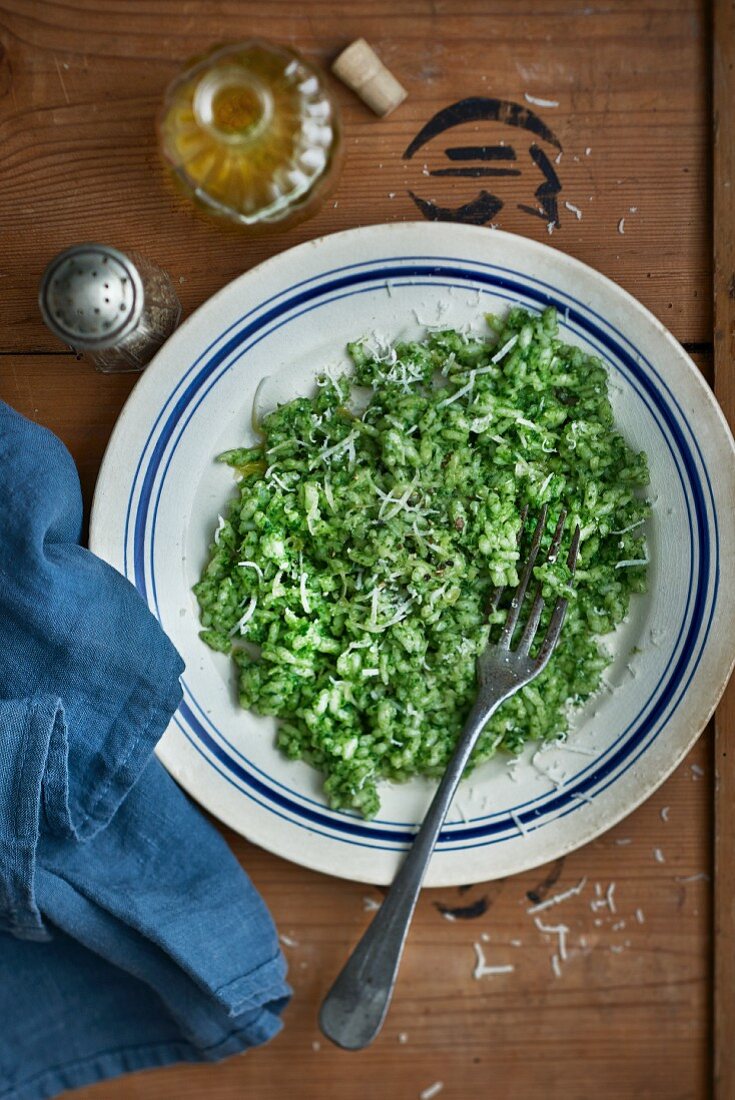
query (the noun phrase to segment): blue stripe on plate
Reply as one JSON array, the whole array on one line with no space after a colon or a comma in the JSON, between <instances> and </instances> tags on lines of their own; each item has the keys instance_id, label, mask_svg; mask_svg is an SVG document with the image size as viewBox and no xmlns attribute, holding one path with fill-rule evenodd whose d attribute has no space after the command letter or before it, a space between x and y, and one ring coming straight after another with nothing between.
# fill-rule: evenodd
<instances>
[{"instance_id":1,"label":"blue stripe on plate","mask_svg":"<svg viewBox=\"0 0 735 1100\"><path fill-rule=\"evenodd\" d=\"M282 299L277 305L261 313L222 344L214 354L205 360L207 352L203 353L186 373L184 380L189 378L198 364L205 363L190 382L181 390L171 406L170 399L159 414L140 457L132 487L126 518L126 533L130 528L130 521L134 520L133 533L133 573L135 582L144 597L149 599L145 565L146 529L148 525L151 500L155 494L150 544L151 554L155 532L155 517L161 490L173 451L169 452L158 486L158 490L154 495L154 488L163 458L180 422L188 410L187 422L193 412L192 403L198 394L194 407L203 399L202 388L211 378L215 371L252 336L263 331L271 322L280 321L277 327L293 319L293 310L300 306L306 306L298 312L305 312L324 303L324 295L343 296L360 292L361 284L373 284L363 290L375 289L375 284L395 280L403 283L428 279L435 284L441 279L459 280L474 285L481 283L496 293L500 290L506 291L505 297L529 299L542 307L548 304L555 305L561 316L567 315L582 332L624 364L630 374L643 389L658 412L670 435L674 440L684 465L694 505L696 537L691 544L691 560L693 564L697 548L700 552L700 564L694 596L694 612L682 651L663 691L645 720L627 740L624 746L601 766L590 765L587 769L582 782L572 781L573 785L556 796L545 800L540 810L537 799L533 808L520 815L524 823L532 826L537 823L539 813L543 812L545 822L550 814L564 816L581 804L573 797L597 789L606 779L605 786L624 773L633 762L632 757L637 747L646 748L642 744L666 710L683 678L695 649L699 649L695 664L686 679L688 683L696 669L714 609L718 579L718 541L717 521L708 473L702 464L712 510L714 531L714 574L711 575L710 547L704 491L696 469L697 465L681 427L672 411L663 399L662 390L670 392L662 379L659 388L650 376L657 374L650 364L646 364L649 373L642 371L634 355L624 349L624 345L632 346L621 334L608 325L616 335L617 341L610 338L601 327L591 319L593 312L569 295L567 300L575 305L573 310L548 286L537 287L538 280L529 280L518 273L493 269L494 265L481 265L480 269L457 266L462 261L437 261L430 264L409 262L395 265L391 260L364 265L350 265L350 269L340 269L331 273L328 282L320 275L318 285L307 285L315 280L307 280L297 286L300 292L292 295L288 290L270 300ZM359 838L362 843L369 839L386 841L389 836L394 845L408 842L413 834L404 827L386 832L346 815L333 815L328 811L306 807L294 801L298 794L279 784L281 791L273 789L273 779L265 782L253 774L253 765L246 760L247 767L241 767L210 735L188 705L184 704L181 713L185 716L189 727L213 755L223 763L239 781L295 817L288 819L313 830L316 825L327 829L332 836L335 830L342 834ZM490 822L483 818L483 824L449 829L442 834L442 843L462 841L483 840L487 843L500 832L517 832L513 819L507 814L498 820ZM147 460L137 506L133 515L132 504L135 488L149 448L155 435L153 448ZM709 613L705 615L709 582L714 582ZM168 407L169 411L162 428L158 430L164 411ZM616 769L626 762L628 766L615 774ZM221 334L209 347L213 347L223 338ZM227 334L241 323L242 319L228 329ZM155 586L155 574L151 572L151 582ZM705 629L700 638L700 629L704 623ZM245 317L256 313L260 306ZM690 498L685 489L687 504ZM528 803L518 808L522 811ZM284 314L291 314L285 321ZM312 806L318 805L310 800ZM127 555L127 537L125 549Z\"/></svg>"},{"instance_id":2,"label":"blue stripe on plate","mask_svg":"<svg viewBox=\"0 0 735 1100\"><path fill-rule=\"evenodd\" d=\"M251 351L254 346L279 328L305 313L346 296L341 294L321 300L295 314L290 314L286 320L281 320L251 339L249 343L242 345L237 356L222 365L217 373L213 374L182 422L173 443L162 477L154 508L149 557L150 561L153 601L157 614L161 617L156 588L155 572L153 566L155 533L158 528L157 519L161 490L176 448L181 437L185 432L189 422L202 402L223 376L244 355ZM209 734L223 742L227 750L271 784L275 783L277 787L306 804L319 807L324 813L323 802L312 799L275 780L260 769L234 746L212 723L184 680L184 685L190 697L191 704L199 714L200 722L209 727ZM583 769L566 784L570 792L583 790L579 783L593 767L599 768L622 741L635 723L639 721L648 706L652 705L659 685L664 679L677 648L681 630L670 659L662 675L643 708L617 739L596 762ZM546 807L546 796L537 797L512 807L512 812L520 815L527 806L532 806L534 818ZM427 286L449 288L458 285L434 281L397 281L396 285ZM404 821L398 822L382 818L372 823L381 827L396 826L405 829L410 827L411 822ZM509 810L503 810L496 814L490 814L471 819L472 822L487 821L502 817L507 823ZM689 583L687 589L687 601L682 621L686 623L691 597L691 586L693 563L690 556ZM667 445L681 480L681 473L676 455L668 439L664 436ZM641 394L634 380L629 380L655 419L655 415L645 395ZM682 486L687 507L687 519L689 528L690 544L692 527L685 487L682 480ZM507 296L495 291L494 296L505 297L512 301L517 301L517 296ZM336 820L342 820L346 814L327 811L335 814ZM382 290L384 284L380 282L377 287ZM347 816L354 816L361 820L356 814L348 813ZM361 289L350 293L364 293ZM376 290L374 286L368 290Z\"/></svg>"}]
</instances>

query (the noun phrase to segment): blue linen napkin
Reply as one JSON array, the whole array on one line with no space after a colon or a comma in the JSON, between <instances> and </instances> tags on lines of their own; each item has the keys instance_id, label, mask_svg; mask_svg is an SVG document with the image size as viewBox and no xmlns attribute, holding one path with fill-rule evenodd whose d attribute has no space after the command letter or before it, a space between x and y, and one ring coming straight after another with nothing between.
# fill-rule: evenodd
<instances>
[{"instance_id":1,"label":"blue linen napkin","mask_svg":"<svg viewBox=\"0 0 735 1100\"><path fill-rule=\"evenodd\" d=\"M216 830L197 812L151 753L180 700L181 659L133 587L118 573L79 545L82 517L81 491L72 458L57 438L0 403L0 1100L35 1100L124 1072L179 1061L215 1060L270 1039L280 1028L280 1013L290 994L276 932L267 909Z\"/></svg>"}]
</instances>

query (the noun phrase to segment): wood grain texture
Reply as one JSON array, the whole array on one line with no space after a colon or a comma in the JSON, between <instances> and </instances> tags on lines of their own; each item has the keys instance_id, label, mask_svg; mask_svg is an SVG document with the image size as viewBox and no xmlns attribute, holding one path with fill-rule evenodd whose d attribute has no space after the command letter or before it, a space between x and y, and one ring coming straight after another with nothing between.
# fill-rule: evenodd
<instances>
[{"instance_id":1,"label":"wood grain texture","mask_svg":"<svg viewBox=\"0 0 735 1100\"><path fill-rule=\"evenodd\" d=\"M559 168L562 197L582 210L582 221L561 205L561 226L550 239L544 221L517 210L517 202L532 204L537 175L500 183L498 193L508 200L496 220L501 227L545 240L600 268L643 300L683 341L709 341L711 334L706 50L707 28L698 0L623 0L601 7L547 0L455 0L381 0L338 3L333 0L242 2L105 1L0 0L0 43L4 50L0 83L0 139L3 155L0 221L5 233L0 265L0 350L53 350L56 345L39 321L34 294L43 267L56 251L82 237L142 249L182 279L183 304L188 311L229 280L278 248L349 226L418 217L408 191L426 194L425 163L430 171L443 161L442 141L407 162L402 155L409 141L437 109L467 96L488 95L524 102L524 92L559 101L558 108L541 112L565 148ZM313 60L326 64L349 39L364 34L409 90L409 98L389 119L378 121L348 90L329 77L343 108L347 153L342 180L330 203L310 223L277 237L249 238L213 225L172 193L157 154L153 122L165 86L184 61L211 42L255 33L296 45ZM455 205L478 194L477 181L431 179L429 193L444 204ZM455 138L476 134L471 124L454 132ZM529 167L528 142L518 150ZM500 126L494 137L515 136ZM616 230L624 216L624 236Z\"/></svg>"},{"instance_id":2,"label":"wood grain texture","mask_svg":"<svg viewBox=\"0 0 735 1100\"><path fill-rule=\"evenodd\" d=\"M552 244L600 268L646 303L681 340L705 346L695 361L711 380L711 287L707 18L699 0L619 0L609 5L551 0L273 0L267 5L231 0L65 0L0 0L0 397L62 436L78 464L87 508L107 438L135 378L99 375L57 346L39 320L34 294L40 273L53 252L85 237L140 249L172 271L187 312L236 275L281 248L340 228L419 216L407 190L425 193L428 171L445 164L442 142L410 162L402 157L407 143L436 110L469 95L488 95L524 102L522 93L559 100L559 108L538 111L562 143L561 197L582 209L582 220L561 205L561 227L550 237L544 223L516 209L533 198L526 179L503 184L499 225ZM226 834L293 946L286 947L295 994L281 1035L270 1045L219 1066L171 1067L78 1091L79 1100L372 1100L379 1095L411 1100L436 1081L444 1082L440 1100L525 1100L538 1094L566 1100L702 1100L710 1094L711 984L711 865L712 739L705 735L679 770L649 802L605 837L554 866L496 883L425 892L420 902L388 1024L374 1047L358 1055L337 1051L319 1036L316 1021L319 1002L369 918L363 898L379 900L380 892L307 871ZM339 189L314 220L275 237L247 238L202 219L171 192L156 153L153 121L164 85L186 58L213 42L256 32L292 44L324 64L350 39L364 34L410 91L406 103L385 121L376 120L346 89L333 85L343 107L347 156ZM550 967L556 940L535 926L527 893L560 891L588 879L582 894L542 914L547 923L569 925L570 957L558 979ZM431 197L454 206L477 192L477 182L431 178ZM511 974L474 981L474 942L481 942L490 963L513 963ZM489 909L479 919L447 921L434 904L465 905L486 897ZM590 906L614 881L616 912ZM471 127L456 132L457 142L478 140Z\"/></svg>"},{"instance_id":3,"label":"wood grain texture","mask_svg":"<svg viewBox=\"0 0 735 1100\"><path fill-rule=\"evenodd\" d=\"M735 428L735 210L735 124L731 115L735 98L735 5L732 0L716 0L714 8L713 59L713 101L714 143L713 176L714 212L715 390L730 425ZM715 722L715 850L716 880L715 900L714 1071L716 1100L731 1100L735 1095L735 748L732 740L735 730L735 684L731 684L720 703Z\"/></svg>"},{"instance_id":4,"label":"wood grain texture","mask_svg":"<svg viewBox=\"0 0 735 1100\"><path fill-rule=\"evenodd\" d=\"M443 1081L446 1100L501 1097L505 1100L526 1100L539 1094L557 1100L588 1100L596 1094L620 1100L702 1100L709 1095L710 882L690 876L710 873L709 815L712 793L711 742L704 738L684 765L646 805L602 839L553 866L503 881L474 885L463 893L453 889L425 891L421 897L387 1026L373 1047L356 1055L336 1050L318 1033L316 1009L347 954L369 920L363 898L380 899L380 891L295 868L229 834L234 849L272 909L281 930L297 945L285 947L295 992L282 1033L271 1045L217 1067L173 1068L80 1090L78 1100L239 1100L244 1096L259 1100L373 1100L380 1095L413 1100L434 1081ZM557 939L536 929L527 893L558 873L550 894L589 880L582 894L540 914L547 927L563 921L569 928L569 959L557 979L550 965ZM480 919L446 921L434 904L463 905L486 896L489 909ZM513 973L474 981L474 942L481 942L489 963L515 965ZM614 882L616 913L590 909L599 882L603 893ZM693 763L706 771L701 779L690 769ZM656 862L654 849L659 848L666 862ZM669 805L666 824L660 812Z\"/></svg>"}]
</instances>

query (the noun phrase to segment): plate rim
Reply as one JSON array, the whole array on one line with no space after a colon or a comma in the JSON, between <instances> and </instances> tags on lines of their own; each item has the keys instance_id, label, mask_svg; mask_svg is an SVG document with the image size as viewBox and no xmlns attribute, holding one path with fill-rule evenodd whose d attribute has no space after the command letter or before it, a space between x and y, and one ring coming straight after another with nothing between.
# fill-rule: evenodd
<instances>
[{"instance_id":1,"label":"plate rim","mask_svg":"<svg viewBox=\"0 0 735 1100\"><path fill-rule=\"evenodd\" d=\"M461 262L477 262L462 254L461 237L476 239L489 232L507 243L520 242L533 253L552 258L554 264L568 265L571 272L581 268L598 284L603 295L611 291L620 302L633 310L670 344L680 364L687 366L686 374L717 419L731 454L735 457L735 445L726 419L711 390L690 356L665 325L629 292L589 265L547 244L500 230L412 221L387 223L344 230L295 245L270 257L232 280L196 309L176 331L134 386L111 433L96 483L90 518L89 547L98 552L105 540L101 527L105 486L110 477L110 467L120 438L124 438L130 418L139 418L139 403L148 391L160 391L157 373L165 369L165 363L188 336L188 330L237 285L260 276L270 267L287 262L295 268L299 254L306 252L312 256L332 242L387 233L421 233L421 252L430 251L428 238L438 230L441 236L448 228L452 230L454 258ZM575 850L614 826L652 795L678 765L706 726L726 686L735 661L735 642L733 638L714 692L708 689L709 709L703 721L698 717L682 735L684 739L679 750L659 773L636 797L627 797L618 814L607 809L601 824L591 815L582 815L576 831L566 844L556 843L553 853L531 854L524 860L519 852L515 860L517 873L545 863L551 858ZM270 844L259 834L256 843L277 855L291 859L303 866L354 881L381 883L390 881L390 876L358 877L353 872L345 873L339 860L321 858L318 850L292 855L277 840ZM164 739L156 751L168 770L195 799L240 834L248 836L247 827L231 819L208 793L196 789L196 782L189 783L183 767L177 764ZM432 865L431 885L450 885L463 880L462 875L440 873L441 863L435 860ZM717 646L717 656L721 658L728 648L724 641ZM719 594L713 605L713 615L720 611L721 599ZM405 247L393 258L400 259L408 255ZM688 429L697 436L687 414ZM160 411L160 402L153 402L154 412ZM181 356L182 362L188 362L191 357Z\"/></svg>"}]
</instances>

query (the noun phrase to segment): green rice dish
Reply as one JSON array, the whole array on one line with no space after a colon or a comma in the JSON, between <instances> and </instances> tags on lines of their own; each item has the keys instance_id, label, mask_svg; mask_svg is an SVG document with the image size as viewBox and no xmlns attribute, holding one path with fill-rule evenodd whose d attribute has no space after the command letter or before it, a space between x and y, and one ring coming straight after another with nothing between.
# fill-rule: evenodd
<instances>
[{"instance_id":1,"label":"green rice dish","mask_svg":"<svg viewBox=\"0 0 735 1100\"><path fill-rule=\"evenodd\" d=\"M513 309L503 318L488 317L488 336L433 330L422 341L384 345L371 337L348 347L355 369L339 377L319 375L314 396L298 398L269 413L257 427L263 442L219 456L236 471L237 491L215 533L209 562L196 588L205 643L233 656L243 708L279 718L278 746L291 759L304 759L323 773L329 805L373 817L379 809L378 781L442 774L475 695L475 661L505 610L487 613L496 585L514 586L540 506L549 503L546 547L561 508L567 509L566 545L579 523L582 543L573 590L564 561L535 569L547 600L540 638L558 592L571 596L561 641L544 673L503 705L485 728L471 760L471 768L500 751L517 755L527 741L545 742L566 736L570 711L598 690L609 656L600 640L625 618L632 593L644 591L647 555L643 526L650 507L639 491L649 482L646 455L632 451L615 427L602 362L558 339L556 314ZM521 509L529 506L528 530L518 546Z\"/></svg>"}]
</instances>

